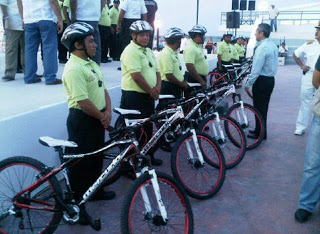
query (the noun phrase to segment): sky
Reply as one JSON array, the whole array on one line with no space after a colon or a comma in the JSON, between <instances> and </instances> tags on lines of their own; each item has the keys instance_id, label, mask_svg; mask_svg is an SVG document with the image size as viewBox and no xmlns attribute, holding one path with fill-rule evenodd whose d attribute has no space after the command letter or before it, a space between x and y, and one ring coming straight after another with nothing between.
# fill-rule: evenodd
<instances>
[{"instance_id":1,"label":"sky","mask_svg":"<svg viewBox=\"0 0 320 234\"><path fill-rule=\"evenodd\" d=\"M196 16L197 0L156 0L158 4L158 9L157 16L161 22L160 31L160 35L163 35L168 28L173 27L179 27L186 32L191 29L196 22ZM231 6L232 0L199 0L199 23L206 27L208 31L208 35L219 36L223 32L218 32L217 28L220 23L221 12L231 11ZM293 6L300 5L304 5L312 3L318 3L320 0L256 0L256 9L261 8L267 10L271 3L275 4L279 10L290 10ZM312 10L320 10L320 8ZM291 9L296 11L297 9ZM301 9L299 6L298 10Z\"/></svg>"}]
</instances>

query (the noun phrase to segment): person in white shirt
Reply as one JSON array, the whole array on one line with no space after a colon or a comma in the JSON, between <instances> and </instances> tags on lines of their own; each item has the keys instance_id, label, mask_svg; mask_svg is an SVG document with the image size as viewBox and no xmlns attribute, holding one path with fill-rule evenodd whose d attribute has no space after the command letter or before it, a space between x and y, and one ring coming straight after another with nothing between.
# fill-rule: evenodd
<instances>
[{"instance_id":1,"label":"person in white shirt","mask_svg":"<svg viewBox=\"0 0 320 234\"><path fill-rule=\"evenodd\" d=\"M147 9L145 5L144 0L125 0L120 3L120 11L117 26L117 31L120 32L121 37L122 41L122 50L130 43L131 39L131 34L129 30L130 25L134 22L141 19L145 21L147 21Z\"/></svg>"},{"instance_id":2,"label":"person in white shirt","mask_svg":"<svg viewBox=\"0 0 320 234\"><path fill-rule=\"evenodd\" d=\"M24 80L26 84L29 84L41 82L41 79L36 77L37 65L37 54L40 43L42 43L44 75L46 85L54 85L63 83L60 79L57 79L56 74L58 69L57 52L57 31L62 34L63 24L60 9L57 0L51 0L47 1L41 0L17 0L20 15L24 24L25 36L25 67Z\"/></svg>"},{"instance_id":3,"label":"person in white shirt","mask_svg":"<svg viewBox=\"0 0 320 234\"><path fill-rule=\"evenodd\" d=\"M316 62L320 54L320 21L319 24L316 28L315 39L308 41L294 51L293 55L292 55L296 62L302 70L301 88L300 95L300 106L298 116L296 122L296 126L294 134L297 135L302 135L307 128L309 120L310 112L310 105L314 92L314 88L312 84L312 77ZM301 62L300 58L306 58L305 63Z\"/></svg>"},{"instance_id":4,"label":"person in white shirt","mask_svg":"<svg viewBox=\"0 0 320 234\"><path fill-rule=\"evenodd\" d=\"M101 59L101 48L100 33L98 25L99 19L104 6L106 5L106 0L70 0L71 16L71 21L72 23L77 22L83 22L87 23L92 26L95 30L93 35L95 42L97 45L96 52L94 56L92 58L96 63L100 65Z\"/></svg>"},{"instance_id":5,"label":"person in white shirt","mask_svg":"<svg viewBox=\"0 0 320 234\"><path fill-rule=\"evenodd\" d=\"M279 57L287 57L287 54L288 50L285 44L285 42L282 42L279 48Z\"/></svg>"},{"instance_id":6,"label":"person in white shirt","mask_svg":"<svg viewBox=\"0 0 320 234\"><path fill-rule=\"evenodd\" d=\"M22 27L22 22L19 13L17 3L16 1L0 0L0 4L3 16L4 22L4 27L6 36L5 57L5 73L3 77L2 76L3 81L11 81L15 79L17 68L18 61L19 47L20 45L20 52L22 69L24 69L24 33Z\"/></svg>"},{"instance_id":7,"label":"person in white shirt","mask_svg":"<svg viewBox=\"0 0 320 234\"><path fill-rule=\"evenodd\" d=\"M271 28L271 32L273 32L273 27L276 33L277 31L277 18L279 14L279 12L275 6L276 5L271 5L271 8L269 12L270 22Z\"/></svg>"}]
</instances>

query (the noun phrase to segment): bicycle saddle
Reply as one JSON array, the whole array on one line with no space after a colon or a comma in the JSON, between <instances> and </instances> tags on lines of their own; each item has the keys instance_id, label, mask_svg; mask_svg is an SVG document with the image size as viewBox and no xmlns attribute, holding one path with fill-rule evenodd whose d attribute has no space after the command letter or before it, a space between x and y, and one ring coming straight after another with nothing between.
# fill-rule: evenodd
<instances>
[{"instance_id":1,"label":"bicycle saddle","mask_svg":"<svg viewBox=\"0 0 320 234\"><path fill-rule=\"evenodd\" d=\"M133 114L141 114L141 112L137 110L124 109L120 108L113 108L113 111L118 114L122 115Z\"/></svg>"},{"instance_id":2,"label":"bicycle saddle","mask_svg":"<svg viewBox=\"0 0 320 234\"><path fill-rule=\"evenodd\" d=\"M189 87L199 87L202 85L199 83L188 83L190 82L187 83Z\"/></svg>"},{"instance_id":3,"label":"bicycle saddle","mask_svg":"<svg viewBox=\"0 0 320 234\"><path fill-rule=\"evenodd\" d=\"M75 142L64 140L59 139L55 139L51 137L47 136L43 136L39 138L39 143L40 143L45 146L50 147L66 146L67 147L78 147L78 146Z\"/></svg>"},{"instance_id":4,"label":"bicycle saddle","mask_svg":"<svg viewBox=\"0 0 320 234\"><path fill-rule=\"evenodd\" d=\"M159 99L173 99L176 97L173 95L159 95Z\"/></svg>"}]
</instances>

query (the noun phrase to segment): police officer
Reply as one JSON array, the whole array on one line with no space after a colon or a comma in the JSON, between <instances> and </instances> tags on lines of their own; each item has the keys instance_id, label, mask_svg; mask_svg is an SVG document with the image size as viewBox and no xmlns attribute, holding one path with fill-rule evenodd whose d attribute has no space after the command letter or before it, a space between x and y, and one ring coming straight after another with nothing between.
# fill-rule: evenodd
<instances>
[{"instance_id":1,"label":"police officer","mask_svg":"<svg viewBox=\"0 0 320 234\"><path fill-rule=\"evenodd\" d=\"M233 54L232 45L230 44L232 35L232 34L228 32L223 35L223 40L218 44L217 55L218 62L217 66L219 71L225 71L225 69L221 66L224 65L230 65L233 61Z\"/></svg>"},{"instance_id":2,"label":"police officer","mask_svg":"<svg viewBox=\"0 0 320 234\"><path fill-rule=\"evenodd\" d=\"M202 88L206 88L206 77L209 71L209 67L207 62L206 57L202 49L202 44L204 44L205 35L207 31L205 27L201 25L196 25L188 32L190 39L183 51L183 55L187 70L185 74L186 80L191 83L201 83Z\"/></svg>"},{"instance_id":3,"label":"police officer","mask_svg":"<svg viewBox=\"0 0 320 234\"><path fill-rule=\"evenodd\" d=\"M182 37L183 38L184 34L182 30L178 28L170 28L166 33L164 37L166 42L166 44L164 48L161 52L159 56L159 65L162 83L161 84L161 89L160 94L166 94L173 95L177 98L181 98L181 91L187 89L187 83L184 79L181 63L179 59L177 49L180 48L181 42Z\"/></svg>"},{"instance_id":4,"label":"police officer","mask_svg":"<svg viewBox=\"0 0 320 234\"><path fill-rule=\"evenodd\" d=\"M238 36L237 40L234 46L235 46L235 48L239 56L239 61L233 61L236 62L240 62L240 63L244 60L245 56L245 48L243 46L244 39L243 36Z\"/></svg>"},{"instance_id":5,"label":"police officer","mask_svg":"<svg viewBox=\"0 0 320 234\"><path fill-rule=\"evenodd\" d=\"M132 39L129 45L124 50L120 59L121 63L122 77L121 84L122 94L120 108L139 110L142 114L131 116L134 118L146 118L151 116L155 111L155 100L157 100L160 92L161 84L161 79L156 59L152 51L147 46L149 42L150 33L153 29L147 21L139 20L131 24L130 28ZM149 140L152 136L152 124L148 124L144 128ZM153 165L162 165L162 160L153 158L153 152L148 152L151 157L151 161Z\"/></svg>"},{"instance_id":6,"label":"police officer","mask_svg":"<svg viewBox=\"0 0 320 234\"><path fill-rule=\"evenodd\" d=\"M315 40L308 41L296 50L294 51L293 56L296 62L302 70L303 76L302 74L300 97L300 106L298 116L296 122L296 126L294 134L297 135L302 135L305 131L308 125L310 109L310 104L314 92L314 88L312 84L312 76L315 66L317 60L320 54L320 23L316 27ZM308 58L307 59L304 65L299 59L304 57Z\"/></svg>"},{"instance_id":7,"label":"police officer","mask_svg":"<svg viewBox=\"0 0 320 234\"><path fill-rule=\"evenodd\" d=\"M67 47L71 54L70 58L66 64L63 72L62 79L68 103L69 113L67 120L68 139L77 143L78 148L66 148L65 153L70 154L91 152L96 150L104 145L104 139L105 129L109 126L111 119L111 102L102 75L99 65L91 59L95 54L97 46L92 35L95 29L89 24L82 22L77 22L67 27L62 37L62 44ZM94 183L101 173L103 161L103 156L101 153L92 157L84 158L78 162L69 169L69 177L71 186L73 190L75 199L78 201L88 188ZM112 191L106 192L100 189L90 200L105 200L114 198L116 194ZM80 216L79 223L85 225L89 224L84 206L80 207Z\"/></svg>"}]
</instances>

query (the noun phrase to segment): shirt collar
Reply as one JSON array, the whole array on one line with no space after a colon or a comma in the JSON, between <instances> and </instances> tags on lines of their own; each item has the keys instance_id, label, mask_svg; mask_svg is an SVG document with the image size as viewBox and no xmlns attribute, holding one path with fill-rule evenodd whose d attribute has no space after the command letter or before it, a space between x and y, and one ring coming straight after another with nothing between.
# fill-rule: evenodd
<instances>
[{"instance_id":1,"label":"shirt collar","mask_svg":"<svg viewBox=\"0 0 320 234\"><path fill-rule=\"evenodd\" d=\"M146 47L143 47L139 45L132 40L131 40L130 44L135 48L138 50L142 51L142 52L146 53L147 50Z\"/></svg>"},{"instance_id":2,"label":"shirt collar","mask_svg":"<svg viewBox=\"0 0 320 234\"><path fill-rule=\"evenodd\" d=\"M200 45L195 42L190 38L190 42L194 44L193 45L200 48Z\"/></svg>"},{"instance_id":3,"label":"shirt collar","mask_svg":"<svg viewBox=\"0 0 320 234\"><path fill-rule=\"evenodd\" d=\"M72 60L76 61L78 63L82 66L84 66L91 63L92 62L94 61L89 58L86 60L83 59L77 56L72 53L71 52L71 56L70 56Z\"/></svg>"},{"instance_id":4,"label":"shirt collar","mask_svg":"<svg viewBox=\"0 0 320 234\"><path fill-rule=\"evenodd\" d=\"M173 55L177 54L177 51L174 51L170 46L166 45L164 46L166 47L169 52L170 50L170 53L175 54Z\"/></svg>"}]
</instances>

